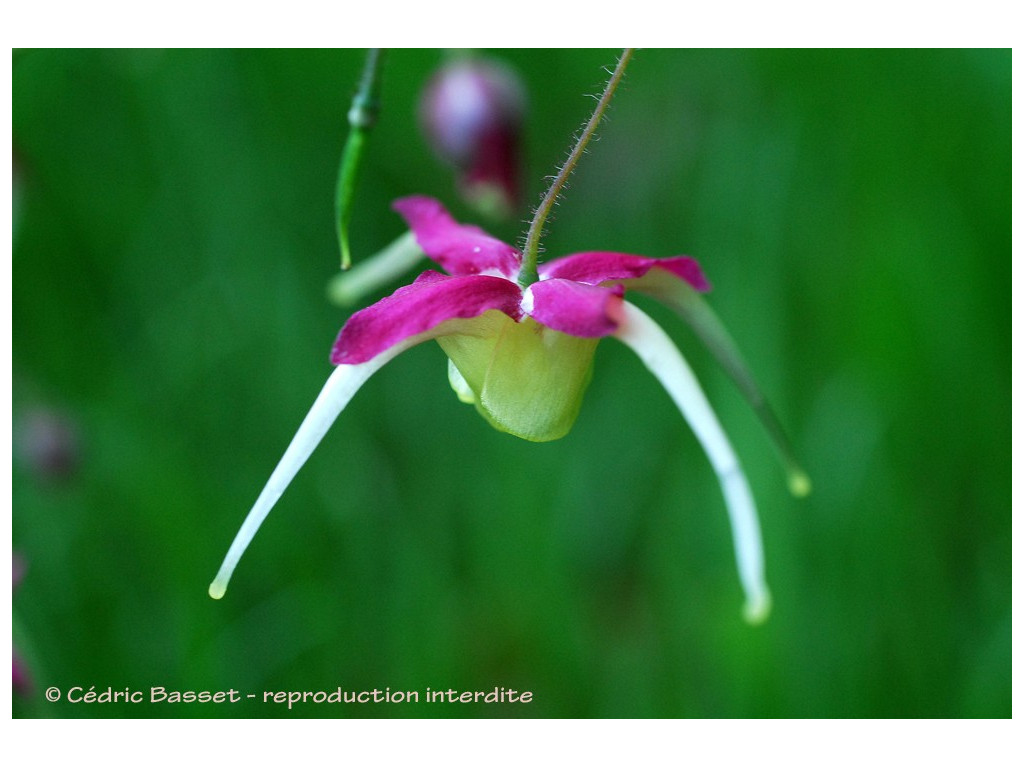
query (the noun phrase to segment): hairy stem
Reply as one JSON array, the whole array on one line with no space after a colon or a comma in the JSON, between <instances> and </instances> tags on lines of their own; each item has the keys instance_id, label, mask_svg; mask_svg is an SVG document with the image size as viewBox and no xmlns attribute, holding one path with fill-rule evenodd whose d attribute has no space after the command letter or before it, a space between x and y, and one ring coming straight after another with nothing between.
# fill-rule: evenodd
<instances>
[{"instance_id":1,"label":"hairy stem","mask_svg":"<svg viewBox=\"0 0 1024 768\"><path fill-rule=\"evenodd\" d=\"M616 90L626 68L633 54L633 48L624 49L599 101L595 110L580 135L568 158L561 167L539 206L536 210L527 234L523 252L523 262L517 281L524 287L537 281L537 266L540 240L546 220L568 178L573 171L587 145L593 136Z\"/></svg>"}]
</instances>

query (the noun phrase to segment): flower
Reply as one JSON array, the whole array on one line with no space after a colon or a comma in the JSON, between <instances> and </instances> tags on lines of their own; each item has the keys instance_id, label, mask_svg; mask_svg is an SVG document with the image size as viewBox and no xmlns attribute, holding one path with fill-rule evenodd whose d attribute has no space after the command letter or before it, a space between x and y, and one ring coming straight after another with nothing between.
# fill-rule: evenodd
<instances>
[{"instance_id":1,"label":"flower","mask_svg":"<svg viewBox=\"0 0 1024 768\"><path fill-rule=\"evenodd\" d=\"M623 298L627 289L648 293L675 305L685 304L685 297L710 288L698 264L691 257L654 258L604 251L577 253L539 265L537 281L525 287L516 282L521 266L521 253L476 227L457 223L437 200L418 196L397 200L393 207L404 217L423 252L446 269L447 275L430 269L379 302L352 315L339 334L330 355L336 367L240 529L209 592L215 599L222 596L234 567L270 509L359 387L376 371L407 348L435 338L448 356L449 379L460 400L472 404L496 428L534 442L564 437L575 421L589 377L598 340L611 335L630 347L667 390L701 442L720 481L731 521L740 578L746 597L745 614L750 621L761 621L769 612L770 598L765 582L760 530L753 498L739 462L689 366L665 332L641 310Z\"/></svg>"},{"instance_id":2,"label":"flower","mask_svg":"<svg viewBox=\"0 0 1024 768\"><path fill-rule=\"evenodd\" d=\"M520 138L526 101L525 90L518 75L510 68L492 59L472 56L456 59L444 65L431 79L425 88L420 103L420 120L429 144L440 158L460 171L459 188L464 199L483 213L500 216L507 215L517 207L520 197Z\"/></svg>"}]
</instances>

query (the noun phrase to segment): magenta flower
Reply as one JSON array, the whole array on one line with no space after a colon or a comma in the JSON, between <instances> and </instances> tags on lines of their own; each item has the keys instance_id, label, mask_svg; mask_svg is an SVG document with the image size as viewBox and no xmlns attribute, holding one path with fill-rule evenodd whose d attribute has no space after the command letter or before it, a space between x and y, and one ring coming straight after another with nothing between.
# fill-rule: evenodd
<instances>
[{"instance_id":1,"label":"magenta flower","mask_svg":"<svg viewBox=\"0 0 1024 768\"><path fill-rule=\"evenodd\" d=\"M398 199L394 207L407 221L422 252L440 264L448 274L430 270L377 303L352 315L341 331L330 354L335 369L239 531L209 591L214 598L220 598L239 559L273 505L359 387L375 372L405 349L435 338L448 357L449 381L462 402L471 403L495 428L534 442L564 437L576 419L589 378L595 349L601 337L612 336L629 346L665 387L702 444L719 479L730 516L741 583L746 595L745 615L753 622L765 618L771 602L765 582L760 531L753 499L740 464L690 368L668 336L653 320L623 297L626 290L645 292L678 307L696 292L710 288L697 263L689 257L653 258L610 252L577 253L539 265L537 281L524 287L517 280L521 265L520 252L476 227L456 223L438 201L424 197Z\"/></svg>"}]
</instances>

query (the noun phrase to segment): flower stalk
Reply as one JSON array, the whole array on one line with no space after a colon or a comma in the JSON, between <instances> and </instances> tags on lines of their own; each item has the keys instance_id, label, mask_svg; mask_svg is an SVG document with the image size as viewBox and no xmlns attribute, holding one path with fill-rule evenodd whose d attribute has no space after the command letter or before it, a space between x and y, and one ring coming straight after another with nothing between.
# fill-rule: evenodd
<instances>
[{"instance_id":1,"label":"flower stalk","mask_svg":"<svg viewBox=\"0 0 1024 768\"><path fill-rule=\"evenodd\" d=\"M518 277L518 283L525 288L538 280L537 267L540 241L546 220L568 178L574 170L587 145L593 136L616 90L634 51L631 47L623 50L594 112L585 126L565 163L560 168L542 201L535 212L525 239L522 265Z\"/></svg>"}]
</instances>

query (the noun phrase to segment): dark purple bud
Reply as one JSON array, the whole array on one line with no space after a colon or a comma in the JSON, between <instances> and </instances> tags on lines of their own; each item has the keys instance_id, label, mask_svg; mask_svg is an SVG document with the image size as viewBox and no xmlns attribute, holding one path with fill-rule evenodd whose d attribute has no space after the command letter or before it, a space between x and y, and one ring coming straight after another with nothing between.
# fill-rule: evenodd
<instances>
[{"instance_id":1,"label":"dark purple bud","mask_svg":"<svg viewBox=\"0 0 1024 768\"><path fill-rule=\"evenodd\" d=\"M50 483L68 480L77 469L79 461L78 437L76 429L66 416L45 408L38 408L26 414L19 425L17 445L21 457L31 471L40 481Z\"/></svg>"},{"instance_id":2,"label":"dark purple bud","mask_svg":"<svg viewBox=\"0 0 1024 768\"><path fill-rule=\"evenodd\" d=\"M23 577L26 569L26 565L23 557L16 552L12 554L12 589L17 588Z\"/></svg>"},{"instance_id":3,"label":"dark purple bud","mask_svg":"<svg viewBox=\"0 0 1024 768\"><path fill-rule=\"evenodd\" d=\"M26 667L15 651L12 655L12 687L14 692L23 696L31 692L32 684L31 677L28 672Z\"/></svg>"},{"instance_id":4,"label":"dark purple bud","mask_svg":"<svg viewBox=\"0 0 1024 768\"><path fill-rule=\"evenodd\" d=\"M430 144L440 158L458 168L460 191L467 202L486 214L509 215L518 207L520 196L520 139L526 99L525 90L518 75L508 67L493 60L472 57L455 60L443 66L428 83L421 101L421 121Z\"/></svg>"}]
</instances>

